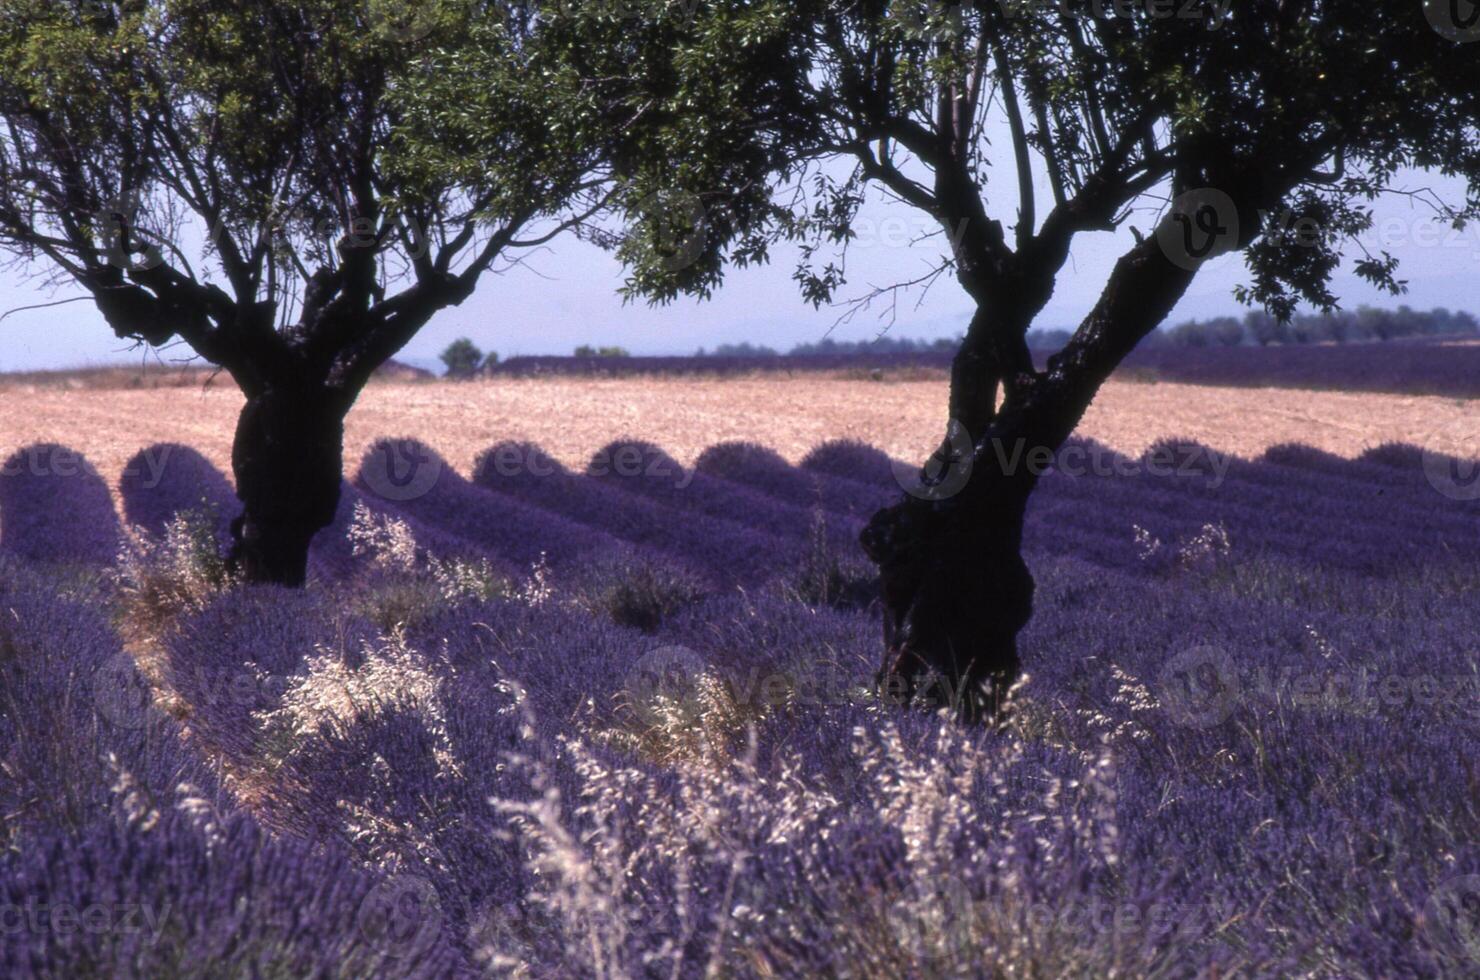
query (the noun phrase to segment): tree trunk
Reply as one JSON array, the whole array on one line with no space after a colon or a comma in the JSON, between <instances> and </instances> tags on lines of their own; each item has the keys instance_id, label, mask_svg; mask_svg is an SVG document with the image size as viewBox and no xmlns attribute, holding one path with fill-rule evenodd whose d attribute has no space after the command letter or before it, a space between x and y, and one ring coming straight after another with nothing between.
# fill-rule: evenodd
<instances>
[{"instance_id":1,"label":"tree trunk","mask_svg":"<svg viewBox=\"0 0 1480 980\"><path fill-rule=\"evenodd\" d=\"M332 522L339 502L342 473L343 419L347 409L338 393L318 385L273 386L250 396L240 415L233 448L233 469L243 512L232 524L233 544L231 563L248 581L298 587L305 583L309 545L315 533Z\"/></svg>"},{"instance_id":2,"label":"tree trunk","mask_svg":"<svg viewBox=\"0 0 1480 980\"><path fill-rule=\"evenodd\" d=\"M860 538L868 555L880 566L884 615L884 661L876 679L883 697L898 703L920 700L932 706L951 708L962 720L975 721L998 714L1004 695L1020 674L1016 636L1031 618L1034 582L1020 553L1025 509L1035 479L1022 452L1013 460L1014 439L997 444L991 438L977 445L966 490L940 500L914 494L874 515Z\"/></svg>"},{"instance_id":3,"label":"tree trunk","mask_svg":"<svg viewBox=\"0 0 1480 980\"><path fill-rule=\"evenodd\" d=\"M885 657L877 678L882 695L892 700L920 699L951 708L965 721L996 715L1019 672L1016 636L1031 618L1034 583L1020 552L1027 502L1045 465L1073 431L1100 386L1135 344L1168 315L1191 281L1195 270L1170 261L1155 238L1145 238L1119 260L1098 302L1064 350L1053 356L1042 373L1027 367L1020 322L1001 314L975 317L952 375L952 411L970 414L981 431L970 431L970 450L948 439L903 501L876 513L860 536L864 549L880 567L884 618ZM989 400L1000 383L1008 392L1000 408L990 413ZM961 456L971 459L969 471L953 464ZM979 331L992 333L990 342L971 336Z\"/></svg>"}]
</instances>

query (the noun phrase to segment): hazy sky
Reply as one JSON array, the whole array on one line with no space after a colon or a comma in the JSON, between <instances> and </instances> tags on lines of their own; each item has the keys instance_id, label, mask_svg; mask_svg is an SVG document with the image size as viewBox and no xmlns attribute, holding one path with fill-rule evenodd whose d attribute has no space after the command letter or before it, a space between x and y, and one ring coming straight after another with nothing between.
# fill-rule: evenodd
<instances>
[{"instance_id":1,"label":"hazy sky","mask_svg":"<svg viewBox=\"0 0 1480 980\"><path fill-rule=\"evenodd\" d=\"M795 252L779 250L768 267L730 273L726 286L707 304L686 300L661 308L622 304L615 291L622 281L622 268L599 249L567 238L531 258L525 267L485 277L475 295L461 307L441 312L404 352L403 359L429 367L448 342L462 335L503 355L568 352L578 344L617 344L637 353L684 353L726 342L752 341L785 350L795 343L823 338L842 310L813 310L802 302L791 279ZM1480 224L1456 233L1431 220L1429 209L1409 196L1391 195L1377 203L1378 226L1365 240L1372 251L1383 246L1399 257L1411 292L1401 300L1385 298L1345 272L1335 290L1349 308L1366 302L1480 310ZM76 303L49 309L18 312L0 321L0 371L62 367L143 359L143 353L114 338L90 303ZM940 238L911 247L909 241L928 229L922 217L908 208L878 199L865 208L848 262L850 282L842 296L866 293L869 283L886 284L918 276L940 255ZM1038 326L1072 326L1095 301L1116 258L1131 241L1125 232L1080 237ZM959 334L970 311L969 301L953 280L942 278L917 310L914 296L901 298L894 335L931 338ZM1244 271L1241 258L1226 255L1206 266L1172 320L1243 312L1230 293ZM65 285L52 293L14 271L0 273L0 311L78 294ZM832 331L838 339L872 339L885 323L867 312ZM1414 173L1398 185L1412 189L1430 185L1451 200L1462 200L1462 186ZM1131 221L1144 230L1152 226L1152 214ZM993 213L1010 225L1011 210L999 208ZM182 357L189 353L181 346L163 356Z\"/></svg>"}]
</instances>

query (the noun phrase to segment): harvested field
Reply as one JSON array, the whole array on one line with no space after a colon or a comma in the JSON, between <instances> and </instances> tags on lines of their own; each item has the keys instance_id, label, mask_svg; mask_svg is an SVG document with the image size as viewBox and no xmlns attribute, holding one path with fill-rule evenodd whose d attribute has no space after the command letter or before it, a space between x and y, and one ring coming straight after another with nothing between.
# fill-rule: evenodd
<instances>
[{"instance_id":1,"label":"harvested field","mask_svg":"<svg viewBox=\"0 0 1480 980\"><path fill-rule=\"evenodd\" d=\"M759 441L795 464L815 445L830 439L857 438L904 459L928 450L941 427L946 401L945 380L879 382L831 377L755 376L729 379L651 378L608 380L565 378L419 383L382 382L369 387L347 421L346 466L352 468L368 446L381 437L412 437L427 443L465 474L481 451L504 440L532 441L569 468L582 468L597 450L619 436L653 441L686 465L708 446L731 440ZM1294 441L1349 458L1383 442L1406 442L1461 456L1480 457L1480 413L1470 401L1439 397L1114 382L1103 388L1079 432L1122 453L1136 454L1163 437L1186 438L1237 456L1254 459L1270 446ZM52 386L0 386L0 450L7 452L37 442L58 442L84 454L112 484L135 451L159 441L192 445L229 475L231 437L241 398L227 379L218 379L213 385L139 390L73 390Z\"/></svg>"}]
</instances>

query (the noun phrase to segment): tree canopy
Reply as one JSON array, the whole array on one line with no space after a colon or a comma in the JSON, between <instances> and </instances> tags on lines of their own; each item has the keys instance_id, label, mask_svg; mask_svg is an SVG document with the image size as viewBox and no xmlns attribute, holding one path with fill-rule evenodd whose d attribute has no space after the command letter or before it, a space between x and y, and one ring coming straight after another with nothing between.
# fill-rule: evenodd
<instances>
[{"instance_id":1,"label":"tree canopy","mask_svg":"<svg viewBox=\"0 0 1480 980\"><path fill-rule=\"evenodd\" d=\"M117 335L156 345L178 339L231 373L249 393L297 374L354 390L439 309L466 299L481 273L586 213L600 198L601 176L593 157L545 122L569 111L563 89L527 71L539 48L528 12L472 0L244 2L224 4L210 0L2 0L0 21L0 245L21 261L69 279L90 294ZM476 176L439 165L425 143L412 138L425 115L406 93L434 87L445 61L473 56L477 54L483 98L460 105L494 135Z\"/></svg>"},{"instance_id":2,"label":"tree canopy","mask_svg":"<svg viewBox=\"0 0 1480 980\"><path fill-rule=\"evenodd\" d=\"M82 289L119 337L157 346L179 341L230 373L247 397L233 445L233 469L244 512L233 524L235 561L251 579L302 584L310 538L333 519L341 491L343 419L367 379L439 311L467 299L484 273L578 225L607 200L610 169L596 135L623 110L590 119L589 93L561 78L532 6L474 0L234 0L0 0L0 246L30 271ZM477 87L452 101L441 80L464 63L477 66ZM469 145L479 152L476 168L455 164ZM477 137L465 136L462 121L477 119Z\"/></svg>"},{"instance_id":3,"label":"tree canopy","mask_svg":"<svg viewBox=\"0 0 1480 980\"><path fill-rule=\"evenodd\" d=\"M744 264L782 238L802 241L806 260L797 273L806 298L831 301L846 278L841 254L868 184L927 214L941 225L943 264L975 299L987 301L1032 279L1031 304L1041 307L1053 285L1039 270L1058 270L1075 236L1130 226L1150 234L1170 199L1207 188L1231 200L1236 231L1219 249L1246 248L1250 270L1242 297L1287 317L1301 301L1327 309L1337 300L1327 288L1343 247L1368 225L1371 201L1410 168L1461 176L1471 181L1467 200L1428 202L1451 221L1471 220L1479 207L1480 142L1475 139L1480 70L1473 48L1444 36L1416 1L1354 5L1320 1L1062 2L801 1L673 7L649 34L653 48L671 51L662 74L631 70L623 77L633 107L704 103L717 111L670 120L648 108L644 138L664 148L647 154L647 194L678 189L707 198L708 261L674 271L639 235L626 241L633 290L667 300L686 285L716 286L723 274L722 252ZM1355 272L1389 290L1399 287L1393 260L1382 253L1356 255Z\"/></svg>"}]
</instances>

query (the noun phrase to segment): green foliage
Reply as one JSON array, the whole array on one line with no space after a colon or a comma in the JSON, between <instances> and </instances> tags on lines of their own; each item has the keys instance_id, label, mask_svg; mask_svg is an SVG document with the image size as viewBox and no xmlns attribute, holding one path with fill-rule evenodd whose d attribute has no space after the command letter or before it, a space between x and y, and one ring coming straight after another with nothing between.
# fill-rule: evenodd
<instances>
[{"instance_id":1,"label":"green foliage","mask_svg":"<svg viewBox=\"0 0 1480 980\"><path fill-rule=\"evenodd\" d=\"M1463 177L1471 188L1465 200L1438 203L1440 214L1459 225L1480 215L1480 58L1434 29L1416 0L1355 4L1317 0L1278 7L1249 0L1168 4L1093 5L812 0L742 4L660 4L620 23L580 9L559 16L563 29L589 40L590 76L642 115L620 144L621 202L631 226L612 241L629 268L628 293L665 301L687 290L706 294L722 280L724 264L763 261L777 241L796 241L803 251L795 279L811 303L829 302L846 282L846 248L865 188L872 185L922 211L960 239L943 249L939 270L953 272L973 297L1041 307L1076 235L1123 226L1186 190L1211 186L1229 195L1237 212L1237 241L1251 268L1238 296L1284 320L1301 301L1328 310L1336 300L1327 285L1354 237L1372 224L1369 203L1409 167ZM682 196L702 202L703 248L678 264L651 204ZM1404 289L1390 256L1357 254L1352 270L1388 292ZM1046 175L1052 195L1010 178L1011 173Z\"/></svg>"},{"instance_id":2,"label":"green foliage","mask_svg":"<svg viewBox=\"0 0 1480 980\"><path fill-rule=\"evenodd\" d=\"M580 357L624 358L630 356L630 352L619 346L606 346L596 347L589 345L580 345L573 351L573 356Z\"/></svg>"},{"instance_id":3,"label":"green foliage","mask_svg":"<svg viewBox=\"0 0 1480 980\"><path fill-rule=\"evenodd\" d=\"M516 250L538 244L577 223L602 196L601 147L579 145L616 120L592 119L571 77L557 77L560 55L549 51L528 6L465 0L238 0L127 0L0 0L0 227L0 246L24 262L45 263L90 293L118 336L158 345L180 338L249 389L305 379L352 393L439 310L467 298L481 274Z\"/></svg>"},{"instance_id":4,"label":"green foliage","mask_svg":"<svg viewBox=\"0 0 1480 980\"><path fill-rule=\"evenodd\" d=\"M484 360L484 353L467 337L454 340L439 356L446 369L446 377L463 378L472 376ZM492 356L496 364L497 354Z\"/></svg>"}]
</instances>

